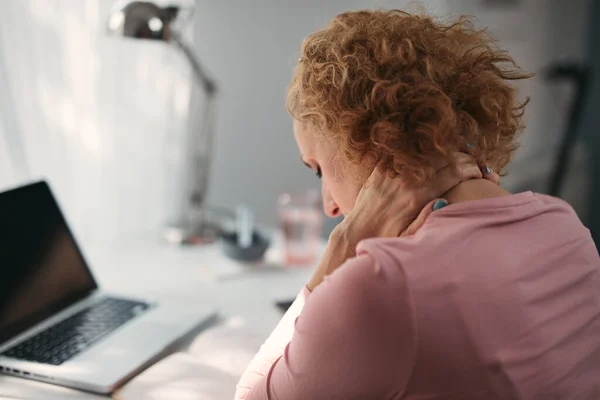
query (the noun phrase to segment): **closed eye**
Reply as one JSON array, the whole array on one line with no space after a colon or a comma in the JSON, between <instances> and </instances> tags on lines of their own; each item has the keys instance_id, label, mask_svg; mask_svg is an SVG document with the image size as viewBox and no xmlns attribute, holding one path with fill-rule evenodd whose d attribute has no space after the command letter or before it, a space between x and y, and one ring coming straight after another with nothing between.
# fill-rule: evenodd
<instances>
[{"instance_id":1,"label":"closed eye","mask_svg":"<svg viewBox=\"0 0 600 400\"><path fill-rule=\"evenodd\" d=\"M317 165L316 171L316 175L320 180L322 177L322 172L320 167L318 166ZM306 167L314 171L314 168L309 164L303 161Z\"/></svg>"}]
</instances>

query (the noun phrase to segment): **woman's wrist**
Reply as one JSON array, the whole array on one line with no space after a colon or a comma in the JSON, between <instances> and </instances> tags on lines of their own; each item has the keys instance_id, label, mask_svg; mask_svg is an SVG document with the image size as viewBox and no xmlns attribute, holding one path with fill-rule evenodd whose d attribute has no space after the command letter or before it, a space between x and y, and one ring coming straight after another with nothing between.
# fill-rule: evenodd
<instances>
[{"instance_id":1,"label":"woman's wrist","mask_svg":"<svg viewBox=\"0 0 600 400\"><path fill-rule=\"evenodd\" d=\"M327 246L319 264L313 276L306 286L310 292L323 281L324 277L330 274L347 260L355 255L355 245L350 241L350 237L342 222L334 229L329 238Z\"/></svg>"}]
</instances>

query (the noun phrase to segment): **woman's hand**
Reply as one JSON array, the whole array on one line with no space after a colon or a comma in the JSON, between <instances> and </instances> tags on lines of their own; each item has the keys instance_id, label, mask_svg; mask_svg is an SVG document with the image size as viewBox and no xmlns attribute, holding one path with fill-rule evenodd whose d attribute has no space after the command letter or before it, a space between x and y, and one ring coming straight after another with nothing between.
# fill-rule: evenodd
<instances>
[{"instance_id":1,"label":"woman's hand","mask_svg":"<svg viewBox=\"0 0 600 400\"><path fill-rule=\"evenodd\" d=\"M375 169L365 183L360 191L353 209L345 218L340 227L344 232L349 243L355 246L361 240L372 237L399 237L409 229L416 232L415 222L420 221L419 214L428 214L433 207L424 207L429 203L434 203L450 190L460 183L470 179L478 179L483 177L496 182L498 176L492 172L484 173L469 154L461 153L455 153L455 165L444 164L439 168L433 181L426 186L412 189L407 186L400 177L391 178Z\"/></svg>"},{"instance_id":2,"label":"woman's hand","mask_svg":"<svg viewBox=\"0 0 600 400\"><path fill-rule=\"evenodd\" d=\"M427 187L409 188L400 177L391 178L375 169L360 191L353 209L334 230L331 235L323 258L313 277L307 286L311 291L348 258L354 256L356 245L362 240L373 237L396 237L414 233L424 222L427 217L433 210L433 205L447 192L460 183L470 179L485 178L494 182L499 182L499 176L493 172L480 168L470 155L457 152L455 165L444 165L438 171L434 180Z\"/></svg>"}]
</instances>

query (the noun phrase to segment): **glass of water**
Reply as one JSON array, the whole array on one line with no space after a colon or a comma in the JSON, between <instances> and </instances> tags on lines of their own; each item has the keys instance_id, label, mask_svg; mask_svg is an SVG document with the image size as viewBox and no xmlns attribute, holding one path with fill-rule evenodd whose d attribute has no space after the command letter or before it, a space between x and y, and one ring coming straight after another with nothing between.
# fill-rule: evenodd
<instances>
[{"instance_id":1,"label":"glass of water","mask_svg":"<svg viewBox=\"0 0 600 400\"><path fill-rule=\"evenodd\" d=\"M284 193L279 196L278 207L281 228L283 235L283 259L286 264L292 266L304 266L313 264L318 256L323 217L321 209L321 199L320 194L316 191L308 191L302 194L296 194Z\"/></svg>"}]
</instances>

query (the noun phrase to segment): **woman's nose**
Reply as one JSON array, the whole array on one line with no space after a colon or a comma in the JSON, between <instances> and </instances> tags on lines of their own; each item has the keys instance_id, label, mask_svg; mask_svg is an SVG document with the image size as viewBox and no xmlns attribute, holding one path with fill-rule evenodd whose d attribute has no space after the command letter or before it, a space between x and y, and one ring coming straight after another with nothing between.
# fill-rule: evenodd
<instances>
[{"instance_id":1,"label":"woman's nose","mask_svg":"<svg viewBox=\"0 0 600 400\"><path fill-rule=\"evenodd\" d=\"M322 194L323 206L325 214L330 218L337 218L340 214L340 210L338 206L335 202L331 197L327 189L326 189L324 185L322 187Z\"/></svg>"},{"instance_id":2,"label":"woman's nose","mask_svg":"<svg viewBox=\"0 0 600 400\"><path fill-rule=\"evenodd\" d=\"M333 218L337 218L340 214L340 210L333 200L331 200L329 205L325 207L325 213L328 217Z\"/></svg>"}]
</instances>

